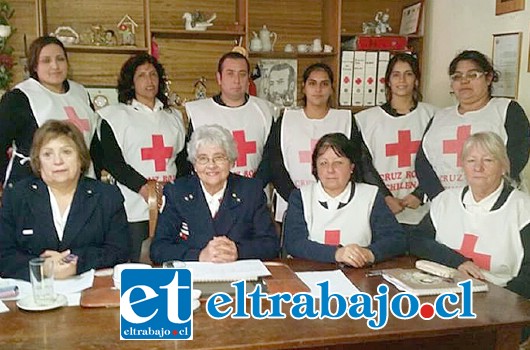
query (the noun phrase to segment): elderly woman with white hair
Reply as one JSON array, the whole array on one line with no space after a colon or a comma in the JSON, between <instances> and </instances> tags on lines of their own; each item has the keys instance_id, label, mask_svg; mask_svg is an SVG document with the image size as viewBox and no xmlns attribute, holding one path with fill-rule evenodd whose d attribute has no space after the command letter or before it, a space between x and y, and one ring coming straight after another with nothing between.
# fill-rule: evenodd
<instances>
[{"instance_id":1,"label":"elderly woman with white hair","mask_svg":"<svg viewBox=\"0 0 530 350\"><path fill-rule=\"evenodd\" d=\"M530 196L512 187L508 179L510 165L504 143L498 135L492 132L482 132L471 135L464 144L462 154L463 171L468 185L464 187L446 190L436 197L432 203L430 213L421 224L426 230L411 238L411 254L453 267L470 276L488 281L508 289L526 298L530 298L530 209Z\"/></svg>"},{"instance_id":2,"label":"elderly woman with white hair","mask_svg":"<svg viewBox=\"0 0 530 350\"><path fill-rule=\"evenodd\" d=\"M171 260L195 260L207 262L230 262L240 259L271 259L277 256L279 249L279 240L266 205L266 198L259 180L243 177L230 172L237 158L237 147L230 132L219 125L206 125L195 129L187 146L188 158L194 169L194 174L177 180L172 184L164 186L164 198L150 255L153 262L158 264Z\"/></svg>"}]
</instances>

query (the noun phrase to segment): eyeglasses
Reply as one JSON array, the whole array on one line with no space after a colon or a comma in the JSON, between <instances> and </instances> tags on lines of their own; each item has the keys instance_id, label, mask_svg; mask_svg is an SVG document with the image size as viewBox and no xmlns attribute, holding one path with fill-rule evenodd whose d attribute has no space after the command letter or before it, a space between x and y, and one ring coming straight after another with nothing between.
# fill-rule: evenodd
<instances>
[{"instance_id":1,"label":"eyeglasses","mask_svg":"<svg viewBox=\"0 0 530 350\"><path fill-rule=\"evenodd\" d=\"M459 72L451 74L450 77L451 81L456 82L460 82L464 80L468 81L472 81L477 79L481 77L487 73L483 71L472 70L465 73L461 73Z\"/></svg>"},{"instance_id":2,"label":"eyeglasses","mask_svg":"<svg viewBox=\"0 0 530 350\"><path fill-rule=\"evenodd\" d=\"M210 160L216 165L221 165L226 163L227 161L228 163L228 158L225 156L215 156L212 158L210 158L206 156L200 156L196 158L196 163L201 165L205 165L209 163L211 161Z\"/></svg>"}]
</instances>

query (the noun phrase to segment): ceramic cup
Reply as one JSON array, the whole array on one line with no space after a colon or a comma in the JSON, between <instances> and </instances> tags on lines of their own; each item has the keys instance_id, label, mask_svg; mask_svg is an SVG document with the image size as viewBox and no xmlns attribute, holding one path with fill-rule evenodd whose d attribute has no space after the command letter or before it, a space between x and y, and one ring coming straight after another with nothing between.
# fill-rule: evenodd
<instances>
[{"instance_id":1,"label":"ceramic cup","mask_svg":"<svg viewBox=\"0 0 530 350\"><path fill-rule=\"evenodd\" d=\"M313 40L313 43L311 47L311 51L317 53L322 51L322 43L320 38L317 38Z\"/></svg>"},{"instance_id":2,"label":"ceramic cup","mask_svg":"<svg viewBox=\"0 0 530 350\"><path fill-rule=\"evenodd\" d=\"M289 53L294 52L294 48L292 44L286 44L284 48L284 52L285 52Z\"/></svg>"},{"instance_id":3,"label":"ceramic cup","mask_svg":"<svg viewBox=\"0 0 530 350\"><path fill-rule=\"evenodd\" d=\"M29 267L30 277L35 304L44 306L53 304L57 298L54 289L54 260L39 257L29 260Z\"/></svg>"},{"instance_id":4,"label":"ceramic cup","mask_svg":"<svg viewBox=\"0 0 530 350\"><path fill-rule=\"evenodd\" d=\"M297 51L300 53L304 53L308 52L309 48L310 47L306 44L298 44L297 47Z\"/></svg>"}]
</instances>

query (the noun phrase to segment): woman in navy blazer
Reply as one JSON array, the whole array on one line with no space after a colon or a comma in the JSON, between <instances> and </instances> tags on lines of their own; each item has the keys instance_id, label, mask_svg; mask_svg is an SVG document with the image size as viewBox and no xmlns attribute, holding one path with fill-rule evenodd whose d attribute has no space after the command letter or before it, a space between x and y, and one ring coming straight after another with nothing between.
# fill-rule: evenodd
<instances>
[{"instance_id":1,"label":"woman in navy blazer","mask_svg":"<svg viewBox=\"0 0 530 350\"><path fill-rule=\"evenodd\" d=\"M121 193L118 188L81 176L90 166L90 156L80 131L72 123L54 120L50 120L35 132L30 158L32 170L39 177L30 177L6 188L4 194L0 225L0 276L11 277L29 280L28 261L33 258L41 256L54 261L55 278L61 279L81 273L93 268L111 267L118 263L126 262L128 255L128 226ZM72 253L71 259L64 259Z\"/></svg>"},{"instance_id":2,"label":"woman in navy blazer","mask_svg":"<svg viewBox=\"0 0 530 350\"><path fill-rule=\"evenodd\" d=\"M260 181L229 173L237 158L237 148L230 132L219 125L206 125L195 130L188 145L188 157L194 168L196 174L176 180L173 184L164 186L164 200L151 249L151 258L154 263L160 263L171 260L193 260L215 262L228 262L240 259L271 259L277 256L279 248L279 240L266 205L266 199Z\"/></svg>"}]
</instances>

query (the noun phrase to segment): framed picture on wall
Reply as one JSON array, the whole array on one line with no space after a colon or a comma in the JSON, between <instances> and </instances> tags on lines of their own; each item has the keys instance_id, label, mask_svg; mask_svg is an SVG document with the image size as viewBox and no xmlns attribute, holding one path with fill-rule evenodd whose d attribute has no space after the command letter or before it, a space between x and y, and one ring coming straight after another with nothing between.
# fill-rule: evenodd
<instances>
[{"instance_id":1,"label":"framed picture on wall","mask_svg":"<svg viewBox=\"0 0 530 350\"><path fill-rule=\"evenodd\" d=\"M493 34L493 49L492 58L494 67L499 73L499 80L493 83L493 91L492 95L498 97L517 98L519 79L521 44L522 32L515 33Z\"/></svg>"},{"instance_id":2,"label":"framed picture on wall","mask_svg":"<svg viewBox=\"0 0 530 350\"><path fill-rule=\"evenodd\" d=\"M403 7L399 35L410 35L418 33L420 23L422 15L423 1L416 2L417 3Z\"/></svg>"},{"instance_id":3,"label":"framed picture on wall","mask_svg":"<svg viewBox=\"0 0 530 350\"><path fill-rule=\"evenodd\" d=\"M255 81L257 88L258 97L265 99L282 108L287 107L296 106L297 90L297 59L262 59L258 64L261 73L261 77Z\"/></svg>"},{"instance_id":4,"label":"framed picture on wall","mask_svg":"<svg viewBox=\"0 0 530 350\"><path fill-rule=\"evenodd\" d=\"M496 0L496 6L495 10L496 15L498 15L517 11L524 10L525 6L525 0Z\"/></svg>"}]
</instances>

